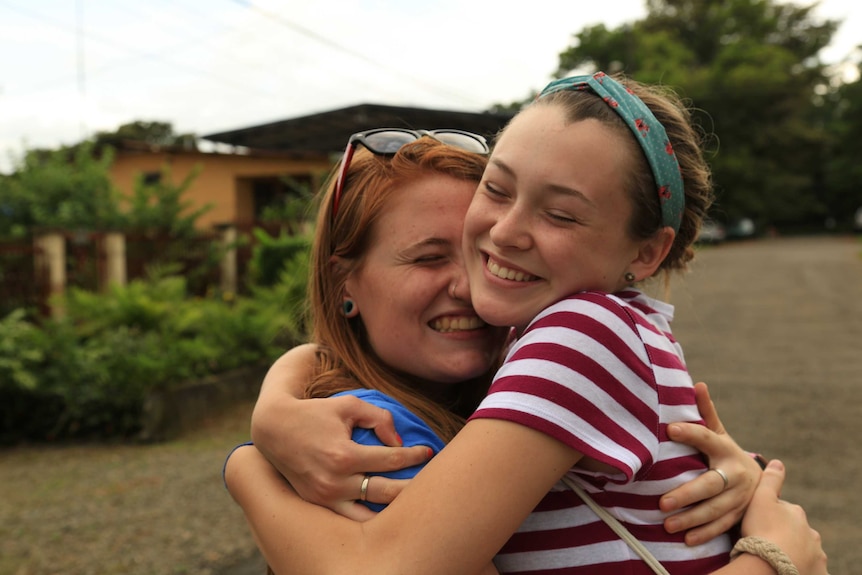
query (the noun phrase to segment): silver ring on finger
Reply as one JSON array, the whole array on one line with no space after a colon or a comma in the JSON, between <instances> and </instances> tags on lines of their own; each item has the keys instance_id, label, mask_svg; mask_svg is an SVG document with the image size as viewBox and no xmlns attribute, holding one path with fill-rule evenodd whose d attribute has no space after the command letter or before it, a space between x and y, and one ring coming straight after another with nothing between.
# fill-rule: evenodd
<instances>
[{"instance_id":1,"label":"silver ring on finger","mask_svg":"<svg viewBox=\"0 0 862 575\"><path fill-rule=\"evenodd\" d=\"M359 499L362 501L367 501L367 492L368 486L371 476L369 475L365 475L362 481L360 488L360 495Z\"/></svg>"},{"instance_id":2,"label":"silver ring on finger","mask_svg":"<svg viewBox=\"0 0 862 575\"><path fill-rule=\"evenodd\" d=\"M709 471L714 471L720 476L723 481L723 487L722 491L727 489L729 485L729 479L725 472L718 468L710 468Z\"/></svg>"}]
</instances>

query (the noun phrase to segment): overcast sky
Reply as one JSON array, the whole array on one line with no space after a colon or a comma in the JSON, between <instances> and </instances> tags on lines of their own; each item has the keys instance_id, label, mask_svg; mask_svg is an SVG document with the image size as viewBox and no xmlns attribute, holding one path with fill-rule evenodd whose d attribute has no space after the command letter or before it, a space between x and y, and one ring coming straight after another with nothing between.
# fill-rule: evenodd
<instances>
[{"instance_id":1,"label":"overcast sky","mask_svg":"<svg viewBox=\"0 0 862 575\"><path fill-rule=\"evenodd\" d=\"M479 112L494 103L518 100L547 83L558 64L558 54L572 43L573 33L600 22L611 28L642 18L645 12L643 0L533 0L515 3L498 0L89 0L0 0L0 170L8 170L10 156L19 157L24 149L76 143L98 130L110 130L136 120L171 122L176 131L200 135L296 117L362 103L398 105ZM857 0L822 0L818 16L845 19L832 46L821 55L827 63L844 60L862 40L862 3Z\"/></svg>"}]
</instances>

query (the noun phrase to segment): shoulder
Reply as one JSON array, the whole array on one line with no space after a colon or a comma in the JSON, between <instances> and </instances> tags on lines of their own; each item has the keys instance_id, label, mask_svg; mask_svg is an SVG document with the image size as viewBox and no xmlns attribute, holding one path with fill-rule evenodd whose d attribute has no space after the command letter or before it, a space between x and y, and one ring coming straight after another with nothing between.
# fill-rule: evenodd
<instances>
[{"instance_id":1,"label":"shoulder","mask_svg":"<svg viewBox=\"0 0 862 575\"><path fill-rule=\"evenodd\" d=\"M555 328L572 329L579 331L589 330L591 326L610 326L621 327L620 324L631 325L630 310L626 300L611 294L600 292L581 292L567 297L551 305L538 314L525 331L525 335L530 332L542 331Z\"/></svg>"}]
</instances>

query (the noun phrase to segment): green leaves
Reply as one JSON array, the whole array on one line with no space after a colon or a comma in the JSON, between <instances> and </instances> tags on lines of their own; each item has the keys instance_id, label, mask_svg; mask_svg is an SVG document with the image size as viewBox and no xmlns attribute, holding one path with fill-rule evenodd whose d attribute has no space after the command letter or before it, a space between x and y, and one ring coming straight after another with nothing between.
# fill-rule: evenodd
<instances>
[{"instance_id":1,"label":"green leaves","mask_svg":"<svg viewBox=\"0 0 862 575\"><path fill-rule=\"evenodd\" d=\"M135 281L99 294L71 288L63 302L66 317L37 324L30 323L20 310L0 320L0 412L4 416L0 431L0 442L26 438L49 438L95 436L131 436L138 430L143 403L150 392L176 387L189 381L239 368L271 363L283 351L304 339L301 307L285 304L304 295L305 274L302 279L262 289L254 299L230 294L215 294L202 298L189 297L184 277L164 276ZM290 263L286 269L297 269ZM305 253L297 258L304 261Z\"/></svg>"},{"instance_id":2,"label":"green leaves","mask_svg":"<svg viewBox=\"0 0 862 575\"><path fill-rule=\"evenodd\" d=\"M850 85L836 90L841 84L820 61L819 51L828 45L840 22L815 18L813 7L769 0L647 0L648 15L643 19L610 30L602 25L587 28L575 35L575 44L560 54L559 76L574 69L620 71L638 80L671 86L691 102L697 122L721 144L709 157L718 194L714 217L723 220L752 217L761 229L777 225L790 229L821 225L828 214L849 220L852 205L862 205L862 187L858 186L858 137L844 137L862 131L862 114L846 114L857 106Z\"/></svg>"}]
</instances>

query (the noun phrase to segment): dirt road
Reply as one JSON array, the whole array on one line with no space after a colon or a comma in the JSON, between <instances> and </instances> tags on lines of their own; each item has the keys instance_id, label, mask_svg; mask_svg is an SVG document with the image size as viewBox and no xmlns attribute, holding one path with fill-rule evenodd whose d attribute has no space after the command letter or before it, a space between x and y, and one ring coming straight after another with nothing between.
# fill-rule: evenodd
<instances>
[{"instance_id":1,"label":"dirt road","mask_svg":"<svg viewBox=\"0 0 862 575\"><path fill-rule=\"evenodd\" d=\"M789 470L783 498L803 504L814 527L822 533L832 575L854 575L862 573L862 338L862 245L857 238L789 238L730 244L700 250L693 271L683 279L673 282L671 300L677 307L673 330L685 350L687 363L694 378L708 382L723 422L742 446L782 460Z\"/></svg>"}]
</instances>

